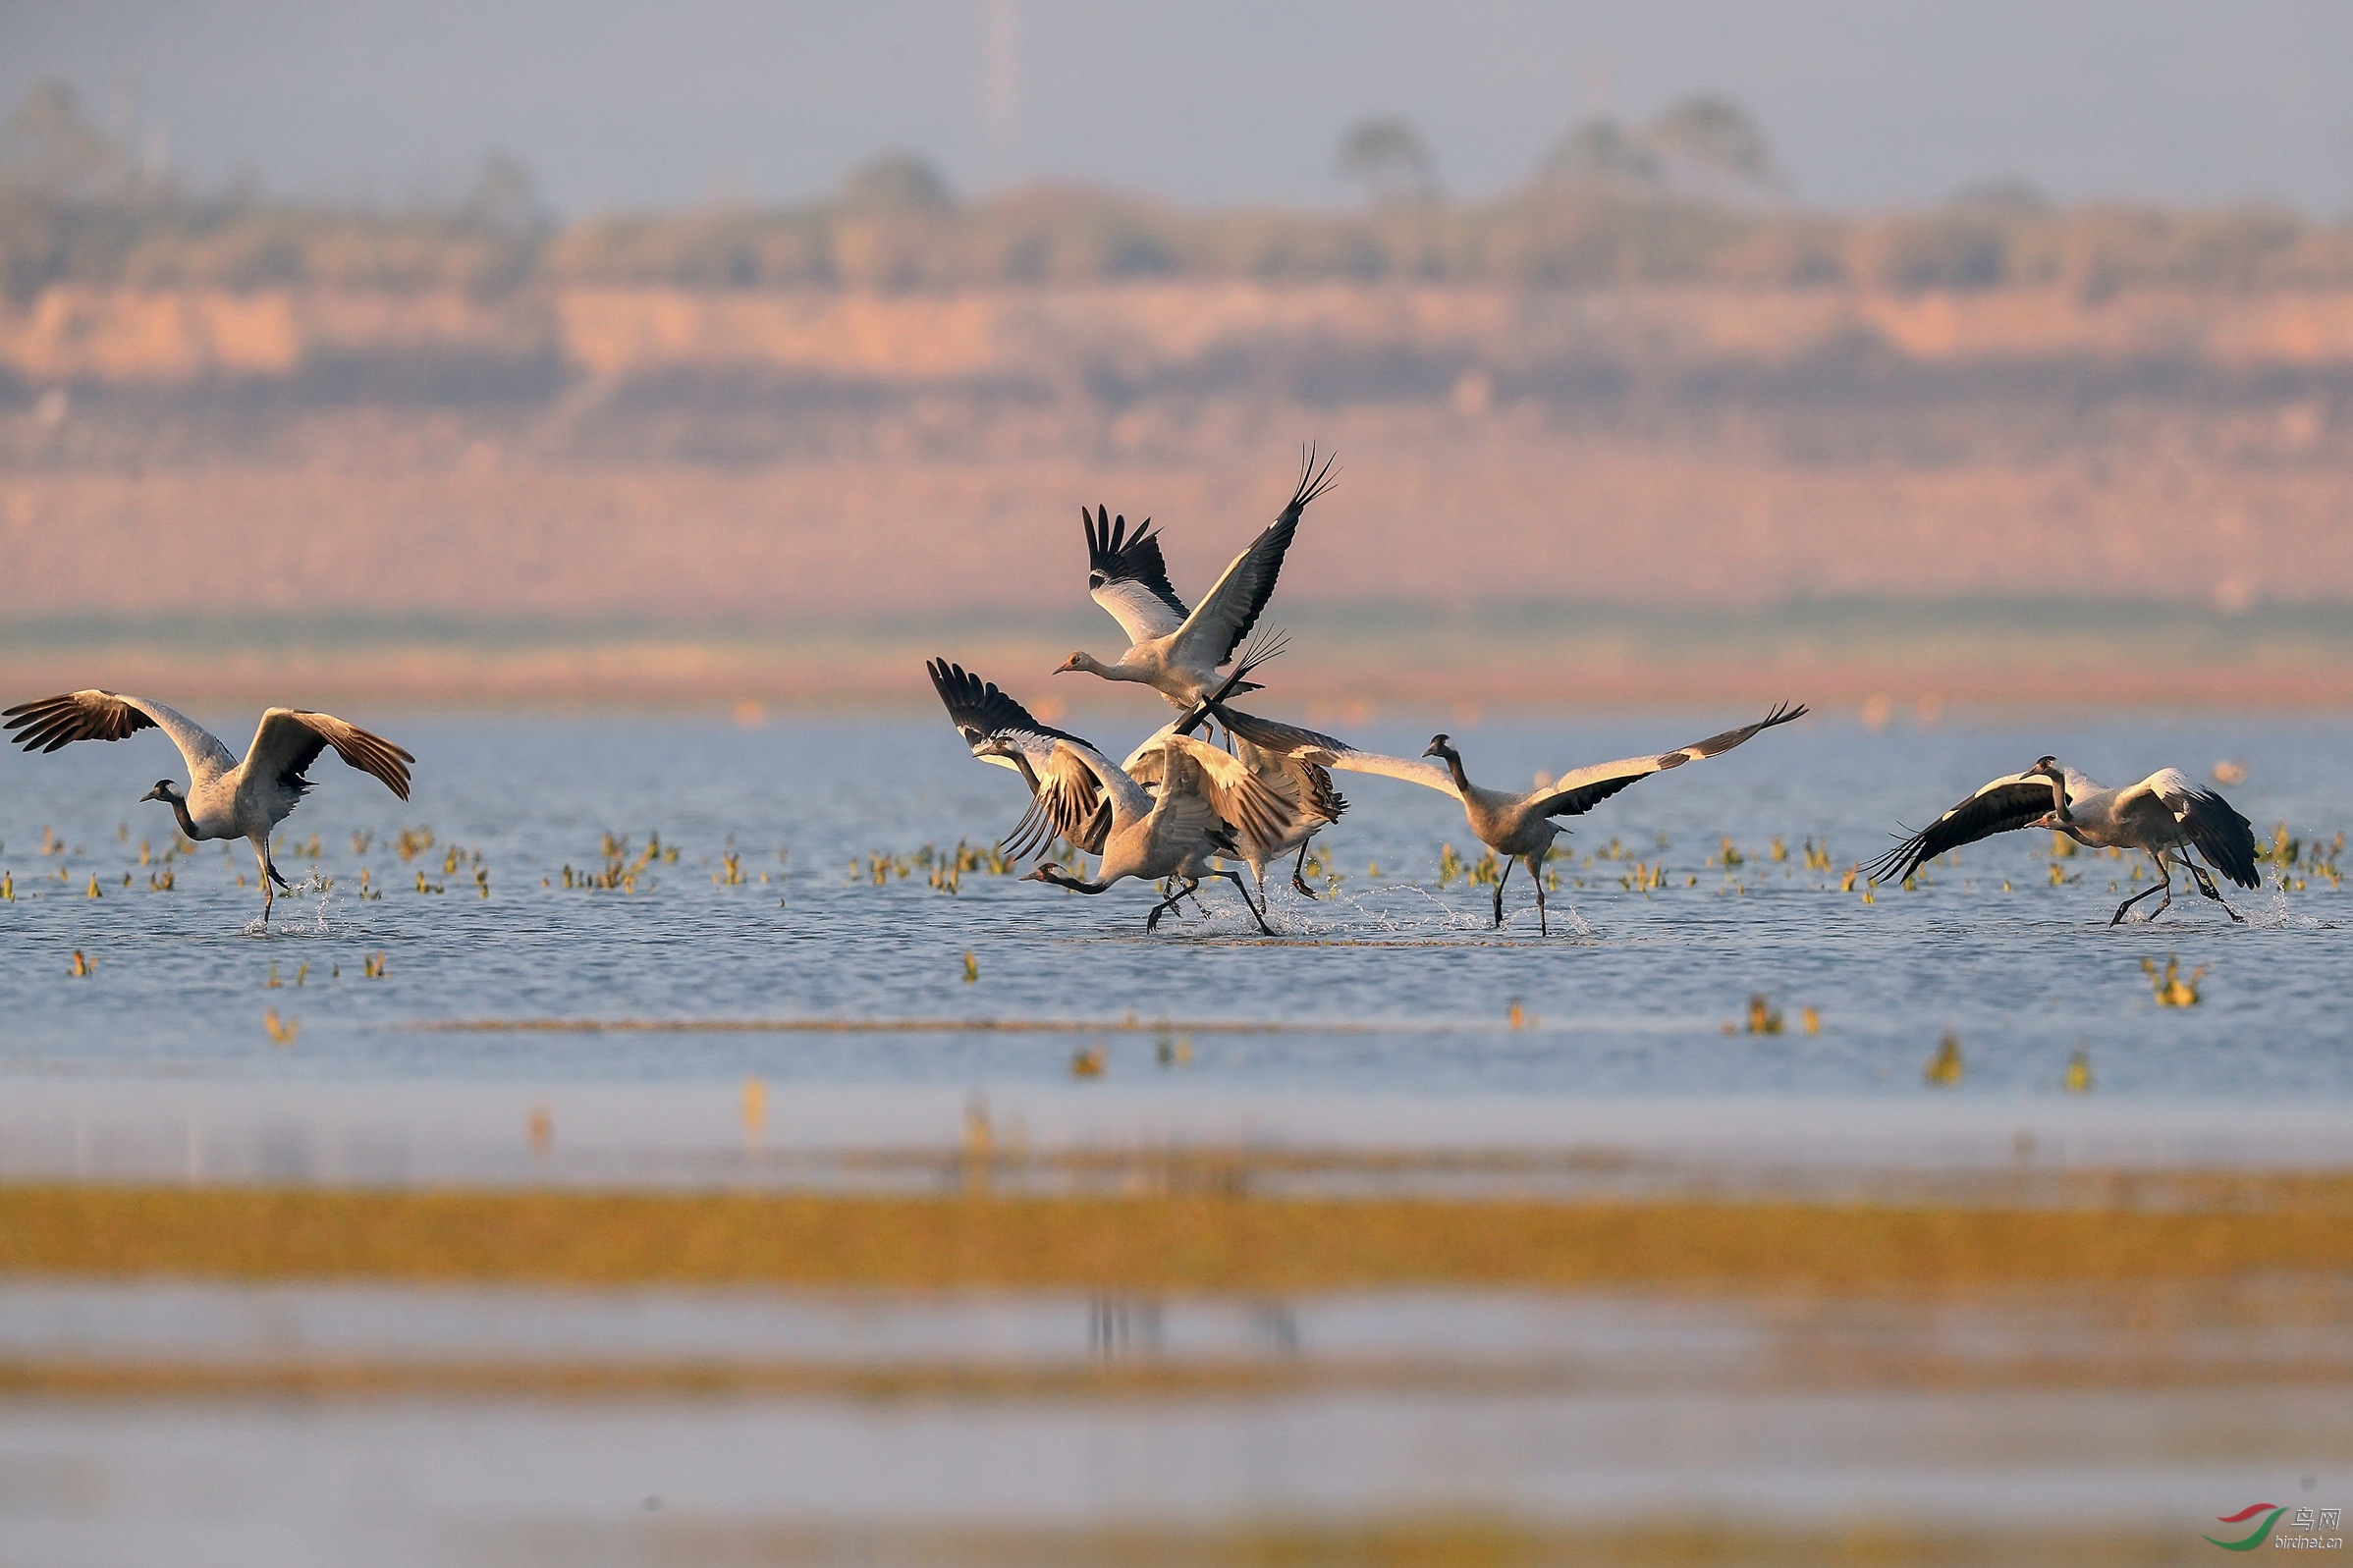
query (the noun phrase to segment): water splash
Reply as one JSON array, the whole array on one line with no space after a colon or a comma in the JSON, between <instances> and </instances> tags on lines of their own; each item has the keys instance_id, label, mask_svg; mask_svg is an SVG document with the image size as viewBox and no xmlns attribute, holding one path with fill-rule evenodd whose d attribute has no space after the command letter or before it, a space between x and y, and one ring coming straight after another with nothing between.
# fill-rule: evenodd
<instances>
[{"instance_id":1,"label":"water splash","mask_svg":"<svg viewBox=\"0 0 2353 1568\"><path fill-rule=\"evenodd\" d=\"M2275 930L2314 930L2330 929L2332 923L2292 908L2285 893L2274 890L2269 898L2259 904L2250 902L2244 911L2248 925L2254 928Z\"/></svg>"},{"instance_id":2,"label":"water splash","mask_svg":"<svg viewBox=\"0 0 2353 1568\"><path fill-rule=\"evenodd\" d=\"M257 915L240 929L243 936L261 939L326 937L340 934L330 912L337 901L332 890L332 879L323 878L314 870L299 882L293 884L278 895L268 916ZM307 907L298 904L298 899L310 899Z\"/></svg>"}]
</instances>

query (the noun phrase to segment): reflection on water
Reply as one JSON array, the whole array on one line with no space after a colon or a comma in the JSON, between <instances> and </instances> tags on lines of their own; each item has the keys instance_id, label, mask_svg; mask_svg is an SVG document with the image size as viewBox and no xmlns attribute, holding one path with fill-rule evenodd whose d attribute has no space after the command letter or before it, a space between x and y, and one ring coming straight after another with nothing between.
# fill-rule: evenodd
<instances>
[{"instance_id":1,"label":"reflection on water","mask_svg":"<svg viewBox=\"0 0 2353 1568\"><path fill-rule=\"evenodd\" d=\"M638 1541L629 1560L801 1560L769 1533L1228 1528L1347 1518L1359 1528L1436 1515L1585 1529L1709 1519L1725 1528L2096 1529L2157 1539L2319 1470L2335 1483L2353 1461L2353 1324L2341 1282L2318 1287L2238 1282L2136 1292L2019 1288L1976 1303L1382 1291L1268 1301L1137 1297L947 1297L385 1287L25 1284L0 1289L0 1357L30 1383L113 1366L128 1379L106 1402L18 1401L0 1428L0 1506L21 1560L581 1561L573 1532L662 1522L668 1541ZM372 1393L287 1398L285 1378L309 1367L329 1389L372 1367ZM211 1377L211 1396L191 1400L176 1368ZM506 1382L469 1387L469 1366L502 1368Z\"/></svg>"}]
</instances>

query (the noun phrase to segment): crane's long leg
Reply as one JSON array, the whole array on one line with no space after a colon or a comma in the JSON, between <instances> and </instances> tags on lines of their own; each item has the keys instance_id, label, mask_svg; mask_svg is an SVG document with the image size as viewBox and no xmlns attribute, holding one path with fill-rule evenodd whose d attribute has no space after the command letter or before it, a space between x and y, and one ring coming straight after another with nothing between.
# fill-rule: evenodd
<instances>
[{"instance_id":1,"label":"crane's long leg","mask_svg":"<svg viewBox=\"0 0 2353 1568\"><path fill-rule=\"evenodd\" d=\"M264 924L268 923L274 898L272 885L273 881L279 886L288 886L275 869L268 852L266 837L247 839L252 844L260 874L259 878L264 897Z\"/></svg>"},{"instance_id":2,"label":"crane's long leg","mask_svg":"<svg viewBox=\"0 0 2353 1568\"><path fill-rule=\"evenodd\" d=\"M1184 880L1184 885L1166 897L1149 912L1147 918L1147 933L1156 930L1158 922L1164 913L1177 909L1179 900L1189 893L1194 894L1196 903L1200 902L1197 896L1198 880L1189 877Z\"/></svg>"},{"instance_id":3,"label":"crane's long leg","mask_svg":"<svg viewBox=\"0 0 2353 1568\"><path fill-rule=\"evenodd\" d=\"M1309 899L1315 899L1318 895L1303 879L1304 862L1312 839L1312 834L1308 839L1302 841L1294 867L1292 882L1294 889Z\"/></svg>"},{"instance_id":4,"label":"crane's long leg","mask_svg":"<svg viewBox=\"0 0 2353 1568\"><path fill-rule=\"evenodd\" d=\"M1265 865L1263 861L1248 861L1257 890L1254 910L1262 915L1267 909L1269 896L1265 881Z\"/></svg>"},{"instance_id":5,"label":"crane's long leg","mask_svg":"<svg viewBox=\"0 0 2353 1568\"><path fill-rule=\"evenodd\" d=\"M2154 894L2163 893L2162 900L2149 918L2153 920L2170 904L2170 886L2169 867L2161 855L2152 854L2157 861L2161 877L2161 884L2129 897L2120 904L2111 919L2111 926L2120 923L2125 912L2135 903Z\"/></svg>"},{"instance_id":6,"label":"crane's long leg","mask_svg":"<svg viewBox=\"0 0 2353 1568\"><path fill-rule=\"evenodd\" d=\"M1262 933L1271 937L1277 935L1267 924L1258 906L1251 902L1249 890L1237 873L1230 869L1210 873L1214 876L1222 876L1231 880L1244 896L1245 904L1250 910Z\"/></svg>"},{"instance_id":7,"label":"crane's long leg","mask_svg":"<svg viewBox=\"0 0 2353 1568\"><path fill-rule=\"evenodd\" d=\"M1495 891L1494 899L1494 926L1500 929L1503 922L1503 896L1505 885L1507 881L1509 873L1515 863L1511 858L1506 857L1502 860L1501 869Z\"/></svg>"},{"instance_id":8,"label":"crane's long leg","mask_svg":"<svg viewBox=\"0 0 2353 1568\"><path fill-rule=\"evenodd\" d=\"M1540 920L1540 937L1549 935L1546 912L1547 906L1542 869L1543 859L1542 854L1532 854L1526 857L1531 877L1535 884L1537 904Z\"/></svg>"},{"instance_id":9,"label":"crane's long leg","mask_svg":"<svg viewBox=\"0 0 2353 1568\"><path fill-rule=\"evenodd\" d=\"M2205 868L2190 860L2184 854L2182 863L2191 875L2204 895L2221 904L2234 923L2245 923L2245 918L2234 909L2219 892L2211 876Z\"/></svg>"},{"instance_id":10,"label":"crane's long leg","mask_svg":"<svg viewBox=\"0 0 2353 1568\"><path fill-rule=\"evenodd\" d=\"M1176 888L1177 879L1172 876L1161 880L1158 890L1164 897L1169 897L1174 891L1174 898L1179 898L1190 894L1194 899L1198 911L1205 916L1208 911L1198 898L1197 887L1182 889ZM1176 907L1173 898L1171 907Z\"/></svg>"}]
</instances>

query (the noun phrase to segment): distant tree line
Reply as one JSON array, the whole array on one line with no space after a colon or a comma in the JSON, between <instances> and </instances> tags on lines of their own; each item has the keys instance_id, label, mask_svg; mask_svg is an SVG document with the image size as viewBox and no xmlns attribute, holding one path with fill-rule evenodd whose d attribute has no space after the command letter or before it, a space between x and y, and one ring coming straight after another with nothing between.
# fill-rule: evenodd
<instances>
[{"instance_id":1,"label":"distant tree line","mask_svg":"<svg viewBox=\"0 0 2353 1568\"><path fill-rule=\"evenodd\" d=\"M2264 205L2193 212L2113 203L2056 207L2016 184L1980 187L1934 208L1846 216L1795 204L1764 135L1734 103L1696 98L1640 127L1600 117L1570 131L1520 188L1491 200L1449 201L1419 133L1401 117L1368 120L1343 135L1334 167L1370 196L1358 211L1183 210L1101 189L1046 185L964 202L923 158L890 153L852 171L834 198L797 207L716 207L551 221L520 163L494 155L465 194L437 204L388 208L270 198L251 189L192 193L87 121L63 83L37 85L0 130L0 288L20 301L58 282L243 288L297 284L392 291L457 289L487 297L543 284L674 285L702 289L843 287L901 289L1155 278L1473 282L1566 288L1712 283L1752 288L1862 287L1902 292L2057 285L2093 297L2133 286L2245 290L2353 286L2353 228Z\"/></svg>"}]
</instances>

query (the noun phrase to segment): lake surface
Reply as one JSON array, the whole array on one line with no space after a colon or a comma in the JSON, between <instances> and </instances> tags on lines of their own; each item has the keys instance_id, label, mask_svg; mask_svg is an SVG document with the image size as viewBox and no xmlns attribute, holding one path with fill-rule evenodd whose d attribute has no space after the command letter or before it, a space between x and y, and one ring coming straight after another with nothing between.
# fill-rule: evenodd
<instances>
[{"instance_id":1,"label":"lake surface","mask_svg":"<svg viewBox=\"0 0 2353 1568\"><path fill-rule=\"evenodd\" d=\"M1268 942L1222 883L1147 936L1141 885L1087 898L973 868L954 893L931 886L919 852L993 842L1024 805L1016 777L973 762L945 723L361 716L417 753L415 797L406 806L329 755L278 852L289 879L332 882L281 899L265 934L246 846L204 845L166 863L170 816L136 797L181 764L159 735L0 758L0 858L16 896L0 905L0 1073L31 1075L797 1084L953 1088L1068 1081L1073 1052L1099 1043L1111 1081L1343 1095L1922 1096L1922 1064L1948 1031L1965 1052L1959 1095L2054 1095L2071 1053L2086 1051L2104 1095L2305 1101L2353 1089L2342 978L2353 970L2347 895L2301 863L2231 895L2245 926L2184 888L2161 921L2107 925L2136 863L2087 852L2053 861L2050 834L2016 834L1967 849L1916 890L1840 891L1844 870L1985 781L2050 752L2112 784L2172 765L2205 780L2218 759L2243 760L2249 777L2223 789L2260 829L2324 841L2352 825L2353 724L2337 718L1996 720L1879 730L1811 718L1720 758L1644 781L1580 820L1556 853L1553 935L1541 939L1524 871L1506 888L1505 927L1491 928L1489 888L1440 883L1441 848L1478 849L1453 802L1406 784L1341 776L1351 810L1317 842L1340 882L1315 902L1279 888ZM1525 787L1538 772L1682 742L1745 717L1727 710L1450 726L1476 780ZM525 1021L861 1021L860 1031L442 1029ZM893 1029L893 1021L1113 1023L1130 1015L1162 1032ZM1116 750L1160 718L1140 705L1071 722ZM2198 1006L2160 1007L2143 964L2201 972ZM1433 724L1374 723L1353 736L1371 748L1418 754ZM1760 994L1784 1020L1778 1034L1726 1033ZM634 890L579 886L619 860ZM1629 888L1634 861L1666 868L1662 888ZM241 745L252 716L206 716ZM1806 867L1806 840L1828 846L1830 870Z\"/></svg>"},{"instance_id":2,"label":"lake surface","mask_svg":"<svg viewBox=\"0 0 2353 1568\"><path fill-rule=\"evenodd\" d=\"M0 1180L413 1184L1143 1187L1189 1143L1254 1156L1252 1191L1638 1194L1676 1190L2036 1206L2117 1201L2077 1172L2146 1169L2136 1203L2176 1202L2166 1171L2353 1164L2347 895L2305 859L2231 896L2245 926L2184 890L2162 921L2107 925L2134 867L2025 833L1970 848L1913 890L1841 888L1845 870L1985 781L2052 752L2108 782L2243 760L2233 802L2308 842L2352 827L2353 721L1960 721L1926 730L1813 719L1634 786L1573 825L1546 938L1520 877L1493 930L1487 889L1440 876L1442 850L1477 848L1452 801L1392 781L1342 778L1352 809L1320 842L1337 885L1312 903L1280 887L1265 940L1223 885L1147 936L1141 886L1087 899L977 868L935 888L938 850L993 842L1025 803L1015 776L976 764L937 717L865 723L357 715L419 757L409 805L327 758L278 855L291 879L315 878L265 932L245 845L175 855L169 816L135 798L179 762L159 736L0 759ZM1196 1530L1351 1530L1434 1518L1580 1541L1591 1529L1734 1530L1812 1561L1847 1531L1998 1532L2011 1560L2083 1560L2041 1540L2067 1529L2166 1561L2251 1497L2341 1503L2347 1467L2345 1280L2013 1292L1969 1302L1428 1290L1255 1298L476 1288L363 1281L47 1280L0 1273L0 1361L57 1390L15 1396L0 1427L0 1522L27 1562L1132 1561L1140 1541L1182 1557ZM1486 783L1678 744L1748 717L1718 712L1447 725ZM1141 707L1069 723L1117 750L1160 719ZM1367 726L1368 747L1417 754L1437 722ZM1118 1355L1168 1384L1149 1396L1087 1380ZM2160 1006L2145 962L2196 976L2197 1005ZM1957 1084L1930 1086L1923 1068L1949 1033L1966 1063ZM361 1368L381 1392L279 1392ZM128 1382L77 1396L76 1367ZM1756 996L1779 1031L1744 1028ZM2092 1093L2063 1085L2082 1051ZM998 1391L938 1392L948 1374Z\"/></svg>"}]
</instances>

